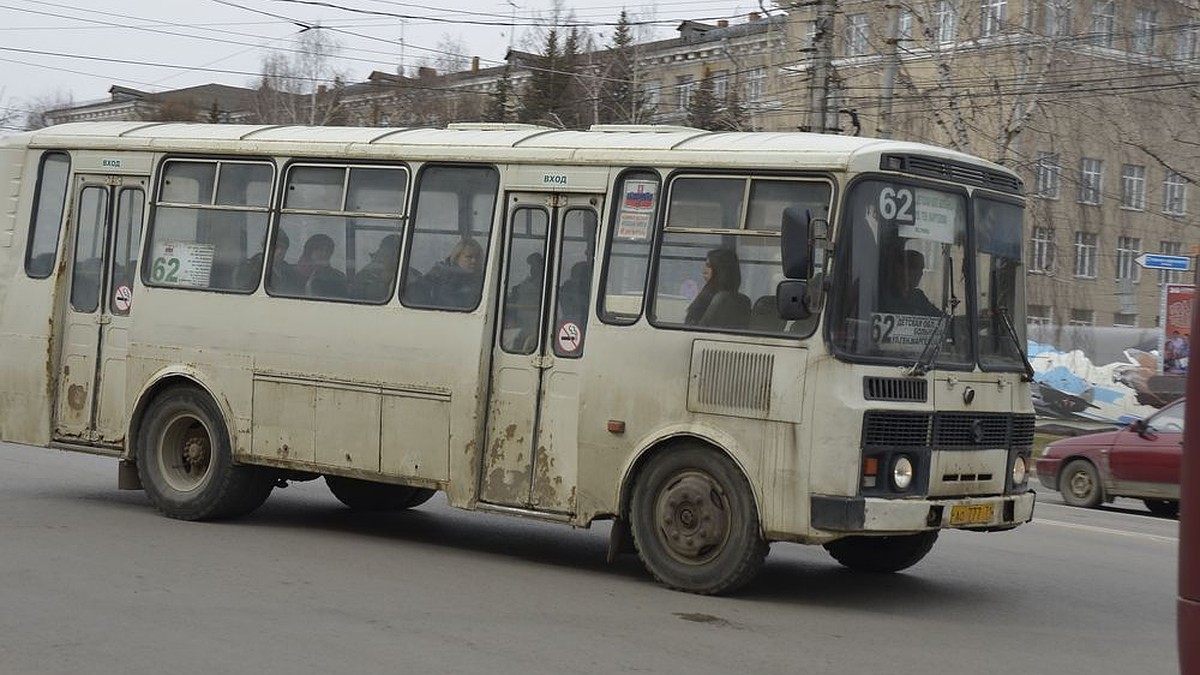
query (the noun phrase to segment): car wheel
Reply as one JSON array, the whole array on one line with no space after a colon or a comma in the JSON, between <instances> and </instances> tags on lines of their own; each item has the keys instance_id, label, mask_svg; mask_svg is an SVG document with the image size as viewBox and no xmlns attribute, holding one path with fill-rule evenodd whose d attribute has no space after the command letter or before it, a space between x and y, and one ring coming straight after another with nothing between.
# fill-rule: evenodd
<instances>
[{"instance_id":1,"label":"car wheel","mask_svg":"<svg viewBox=\"0 0 1200 675\"><path fill-rule=\"evenodd\" d=\"M836 540L823 546L840 564L854 571L877 573L892 573L908 568L920 561L929 553L937 539L939 532L935 530L912 535L874 537L854 536Z\"/></svg>"},{"instance_id":2,"label":"car wheel","mask_svg":"<svg viewBox=\"0 0 1200 675\"><path fill-rule=\"evenodd\" d=\"M1143 499L1144 504L1152 514L1160 517L1171 518L1178 517L1179 511L1179 502L1175 500L1147 499Z\"/></svg>"},{"instance_id":3,"label":"car wheel","mask_svg":"<svg viewBox=\"0 0 1200 675\"><path fill-rule=\"evenodd\" d=\"M1068 463L1064 468L1061 474L1059 484L1059 490L1065 502L1069 505L1090 508L1098 506L1103 500L1103 490L1096 467L1090 461L1083 459L1075 459Z\"/></svg>"}]
</instances>

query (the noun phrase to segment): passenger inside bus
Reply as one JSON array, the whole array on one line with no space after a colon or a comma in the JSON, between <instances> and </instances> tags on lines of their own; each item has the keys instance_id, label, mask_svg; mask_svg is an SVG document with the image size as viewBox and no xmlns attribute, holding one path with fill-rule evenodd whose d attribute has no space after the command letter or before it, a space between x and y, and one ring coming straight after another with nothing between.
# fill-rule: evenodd
<instances>
[{"instance_id":1,"label":"passenger inside bus","mask_svg":"<svg viewBox=\"0 0 1200 675\"><path fill-rule=\"evenodd\" d=\"M707 253L702 274L705 284L686 310L685 325L731 328L746 328L749 321L751 305L749 298L739 292L741 281L740 265L736 252L726 248L717 248Z\"/></svg>"},{"instance_id":2,"label":"passenger inside bus","mask_svg":"<svg viewBox=\"0 0 1200 675\"><path fill-rule=\"evenodd\" d=\"M586 323L587 306L590 294L591 272L591 263L588 259L575 263L571 268L569 276L561 285L559 292L560 322L565 321L575 322L582 328Z\"/></svg>"},{"instance_id":3,"label":"passenger inside bus","mask_svg":"<svg viewBox=\"0 0 1200 675\"><path fill-rule=\"evenodd\" d=\"M881 310L890 313L929 316L937 316L942 314L919 287L925 264L923 254L916 250L902 250L888 258L889 270L883 281Z\"/></svg>"},{"instance_id":4,"label":"passenger inside bus","mask_svg":"<svg viewBox=\"0 0 1200 675\"><path fill-rule=\"evenodd\" d=\"M370 254L370 261L355 275L352 286L352 295L358 299L378 302L386 299L391 289L392 280L396 272L400 250L400 237L396 234L389 234L383 237L375 251Z\"/></svg>"},{"instance_id":5,"label":"passenger inside bus","mask_svg":"<svg viewBox=\"0 0 1200 675\"><path fill-rule=\"evenodd\" d=\"M433 267L423 279L430 291L432 304L442 307L460 309L473 308L478 302L481 293L483 249L475 239L463 238L453 248L447 258Z\"/></svg>"},{"instance_id":6,"label":"passenger inside bus","mask_svg":"<svg viewBox=\"0 0 1200 675\"><path fill-rule=\"evenodd\" d=\"M297 273L307 295L315 297L334 298L346 297L347 281L344 273L332 267L331 261L335 248L335 243L331 237L321 232L310 237L306 242L300 258L296 266Z\"/></svg>"}]
</instances>

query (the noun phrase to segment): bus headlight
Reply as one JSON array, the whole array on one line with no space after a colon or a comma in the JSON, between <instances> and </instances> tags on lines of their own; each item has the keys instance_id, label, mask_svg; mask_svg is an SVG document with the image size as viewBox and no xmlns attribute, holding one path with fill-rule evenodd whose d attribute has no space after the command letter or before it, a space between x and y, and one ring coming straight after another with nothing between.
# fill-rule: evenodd
<instances>
[{"instance_id":1,"label":"bus headlight","mask_svg":"<svg viewBox=\"0 0 1200 675\"><path fill-rule=\"evenodd\" d=\"M1020 486L1026 482L1028 469L1026 458L1022 455L1017 455L1014 459L1012 471L1012 482L1014 486Z\"/></svg>"},{"instance_id":2,"label":"bus headlight","mask_svg":"<svg viewBox=\"0 0 1200 675\"><path fill-rule=\"evenodd\" d=\"M913 464L909 457L905 455L900 455L894 461L892 467L892 483L897 491L905 491L911 486L913 479Z\"/></svg>"}]
</instances>

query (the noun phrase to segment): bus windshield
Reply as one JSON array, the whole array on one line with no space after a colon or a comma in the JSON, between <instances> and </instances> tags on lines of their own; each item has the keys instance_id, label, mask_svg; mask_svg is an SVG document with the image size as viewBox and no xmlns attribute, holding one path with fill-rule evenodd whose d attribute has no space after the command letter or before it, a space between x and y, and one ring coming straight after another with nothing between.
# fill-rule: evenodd
<instances>
[{"instance_id":1,"label":"bus windshield","mask_svg":"<svg viewBox=\"0 0 1200 675\"><path fill-rule=\"evenodd\" d=\"M837 265L830 308L829 334L836 353L852 360L909 365L924 361L926 366L966 370L974 367L971 324L978 326L980 362L985 369L1008 370L1023 368L1024 285L1020 271L1021 206L967 195L966 191L905 180L871 179L857 182L848 193L842 226L836 246ZM969 223L981 223L976 237L968 238ZM968 251L975 246L974 260Z\"/></svg>"}]
</instances>

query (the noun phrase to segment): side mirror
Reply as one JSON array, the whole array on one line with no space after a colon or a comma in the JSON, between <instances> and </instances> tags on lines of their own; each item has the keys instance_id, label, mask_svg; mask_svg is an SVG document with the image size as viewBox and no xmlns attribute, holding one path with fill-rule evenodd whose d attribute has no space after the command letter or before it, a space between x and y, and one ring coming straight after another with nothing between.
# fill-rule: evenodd
<instances>
[{"instance_id":1,"label":"side mirror","mask_svg":"<svg viewBox=\"0 0 1200 675\"><path fill-rule=\"evenodd\" d=\"M813 272L813 247L810 215L807 209L793 206L785 208L782 215L780 244L783 272L788 279L810 279Z\"/></svg>"},{"instance_id":2,"label":"side mirror","mask_svg":"<svg viewBox=\"0 0 1200 675\"><path fill-rule=\"evenodd\" d=\"M812 312L808 294L808 285L806 281L789 279L780 282L777 287L776 294L777 311L780 318L787 320L805 320L812 316Z\"/></svg>"}]
</instances>

